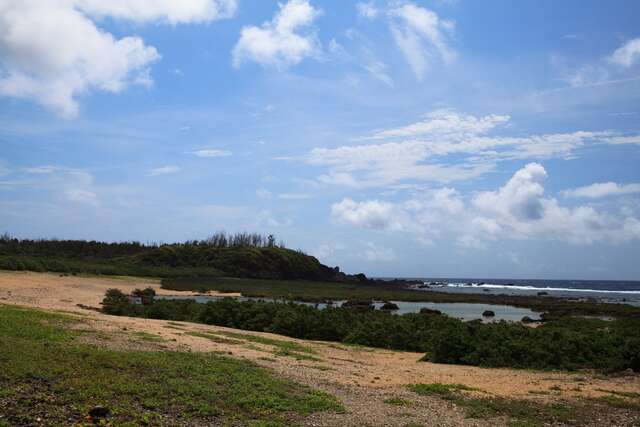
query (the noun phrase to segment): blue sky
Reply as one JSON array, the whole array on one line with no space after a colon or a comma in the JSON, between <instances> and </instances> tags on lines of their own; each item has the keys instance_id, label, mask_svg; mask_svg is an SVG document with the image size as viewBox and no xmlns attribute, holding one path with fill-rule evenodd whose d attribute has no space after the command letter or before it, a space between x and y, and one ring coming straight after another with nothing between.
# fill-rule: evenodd
<instances>
[{"instance_id":1,"label":"blue sky","mask_svg":"<svg viewBox=\"0 0 640 427\"><path fill-rule=\"evenodd\" d=\"M24 238L45 237L174 242L205 237L216 230L270 232L328 264L370 275L541 278L640 279L640 4L635 1L530 1L313 1L185 0L180 2L72 0L0 0L0 229Z\"/></svg>"}]
</instances>

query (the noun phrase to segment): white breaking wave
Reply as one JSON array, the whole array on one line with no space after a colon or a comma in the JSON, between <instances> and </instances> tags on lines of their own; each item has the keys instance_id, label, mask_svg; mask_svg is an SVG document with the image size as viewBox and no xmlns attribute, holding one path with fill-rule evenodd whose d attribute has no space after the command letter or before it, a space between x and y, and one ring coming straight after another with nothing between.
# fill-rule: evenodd
<instances>
[{"instance_id":1,"label":"white breaking wave","mask_svg":"<svg viewBox=\"0 0 640 427\"><path fill-rule=\"evenodd\" d=\"M435 286L464 288L477 288L500 289L509 289L542 292L540 291L557 292L573 292L594 293L617 294L640 295L640 290L624 291L626 290L608 290L586 289L566 288L544 287L535 287L527 285L514 285L484 284L478 284L474 283L470 284L464 283L447 283L443 285L437 285Z\"/></svg>"}]
</instances>

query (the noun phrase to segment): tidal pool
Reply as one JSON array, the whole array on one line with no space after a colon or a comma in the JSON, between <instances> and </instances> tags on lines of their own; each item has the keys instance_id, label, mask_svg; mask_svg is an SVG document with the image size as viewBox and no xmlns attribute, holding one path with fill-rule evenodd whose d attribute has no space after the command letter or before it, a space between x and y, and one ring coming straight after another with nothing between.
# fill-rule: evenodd
<instances>
[{"instance_id":1,"label":"tidal pool","mask_svg":"<svg viewBox=\"0 0 640 427\"><path fill-rule=\"evenodd\" d=\"M540 313L529 309L506 305L467 303L445 303L423 302L391 301L400 308L391 313L400 315L410 313L417 313L423 308L438 310L447 315L465 321L480 319L486 322L497 321L503 320L516 322L527 316L534 320L540 320ZM199 303L204 303L221 300L225 296L208 296L204 295L192 296L157 296L156 299L192 299ZM267 298L247 297L231 297L239 301L264 301L268 302L281 301ZM316 303L293 300L294 303L306 305L314 307L318 309L325 309L328 303ZM482 314L485 310L489 310L495 313L494 317L483 317ZM333 306L339 307L346 301L344 300L333 301ZM379 309L383 304L383 302L374 302L375 309Z\"/></svg>"}]
</instances>

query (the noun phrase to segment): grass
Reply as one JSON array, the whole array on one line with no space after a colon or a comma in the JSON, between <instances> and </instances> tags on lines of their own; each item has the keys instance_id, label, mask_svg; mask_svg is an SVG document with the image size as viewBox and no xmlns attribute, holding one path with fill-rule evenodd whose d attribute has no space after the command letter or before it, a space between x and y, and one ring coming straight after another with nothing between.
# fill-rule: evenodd
<instances>
[{"instance_id":1,"label":"grass","mask_svg":"<svg viewBox=\"0 0 640 427\"><path fill-rule=\"evenodd\" d=\"M420 395L436 395L442 397L453 397L456 392L463 391L478 391L478 389L474 388L461 384L454 384L432 383L426 384L422 383L420 384L413 384L408 386L408 389Z\"/></svg>"},{"instance_id":2,"label":"grass","mask_svg":"<svg viewBox=\"0 0 640 427\"><path fill-rule=\"evenodd\" d=\"M225 338L215 334L203 332L198 332L192 331L194 332L185 332L186 335L188 335L207 339L214 342L224 344L230 344L235 345L242 344L242 341L233 339Z\"/></svg>"},{"instance_id":3,"label":"grass","mask_svg":"<svg viewBox=\"0 0 640 427\"><path fill-rule=\"evenodd\" d=\"M275 339L256 335L244 334L224 331L219 334L238 339L275 347L282 351L289 352L294 352L311 354L315 354L315 351L310 347L302 345L296 342Z\"/></svg>"},{"instance_id":4,"label":"grass","mask_svg":"<svg viewBox=\"0 0 640 427\"><path fill-rule=\"evenodd\" d=\"M68 327L74 320L66 316L0 305L0 414L4 414L0 425L33 425L39 417L44 425L68 425L86 422L89 410L98 405L108 408L110 425L175 424L294 425L308 414L319 411L341 411L342 407L334 397L274 376L253 364L212 354L169 352L113 351L79 343L78 334Z\"/></svg>"},{"instance_id":5,"label":"grass","mask_svg":"<svg viewBox=\"0 0 640 427\"><path fill-rule=\"evenodd\" d=\"M253 335L222 331L220 334L231 338L224 338L215 334L199 332L188 332L185 334L209 339L215 342L231 344L240 344L244 341L247 341L273 347L277 349L271 353L279 357L291 357L297 360L322 361L314 356L315 352L312 348L298 344L298 343L258 336ZM246 347L256 350L263 350L258 347L251 346Z\"/></svg>"},{"instance_id":6,"label":"grass","mask_svg":"<svg viewBox=\"0 0 640 427\"><path fill-rule=\"evenodd\" d=\"M592 399L597 402L603 403L611 407L628 410L635 411L640 411L640 401L632 400L618 396L614 395L608 395L595 398Z\"/></svg>"},{"instance_id":7,"label":"grass","mask_svg":"<svg viewBox=\"0 0 640 427\"><path fill-rule=\"evenodd\" d=\"M579 419L581 414L574 406L557 403L551 404L546 404L528 400L510 399L495 397L478 398L462 395L459 391L477 391L479 390L460 384L449 384L434 383L430 384L415 384L408 386L409 390L421 395L442 397L463 408L468 418L489 419L504 416L509 417L509 426L518 427L538 426L553 423L572 423Z\"/></svg>"},{"instance_id":8,"label":"grass","mask_svg":"<svg viewBox=\"0 0 640 427\"><path fill-rule=\"evenodd\" d=\"M413 402L409 400L400 398L398 397L392 397L394 398L389 398L384 400L384 403L394 406L403 407L409 407L413 405Z\"/></svg>"},{"instance_id":9,"label":"grass","mask_svg":"<svg viewBox=\"0 0 640 427\"><path fill-rule=\"evenodd\" d=\"M622 397L631 398L639 398L640 400L640 393L634 392L627 392L611 390L603 389L598 388L597 391L603 392L611 394Z\"/></svg>"}]
</instances>

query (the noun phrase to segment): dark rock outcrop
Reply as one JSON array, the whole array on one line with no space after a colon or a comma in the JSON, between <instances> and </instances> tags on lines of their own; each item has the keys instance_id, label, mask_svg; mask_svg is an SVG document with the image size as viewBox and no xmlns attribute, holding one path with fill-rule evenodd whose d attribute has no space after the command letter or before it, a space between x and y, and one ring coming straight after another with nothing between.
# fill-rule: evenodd
<instances>
[{"instance_id":1,"label":"dark rock outcrop","mask_svg":"<svg viewBox=\"0 0 640 427\"><path fill-rule=\"evenodd\" d=\"M381 306L380 310L389 311L394 311L399 309L398 305L394 303L390 302L386 302Z\"/></svg>"}]
</instances>

